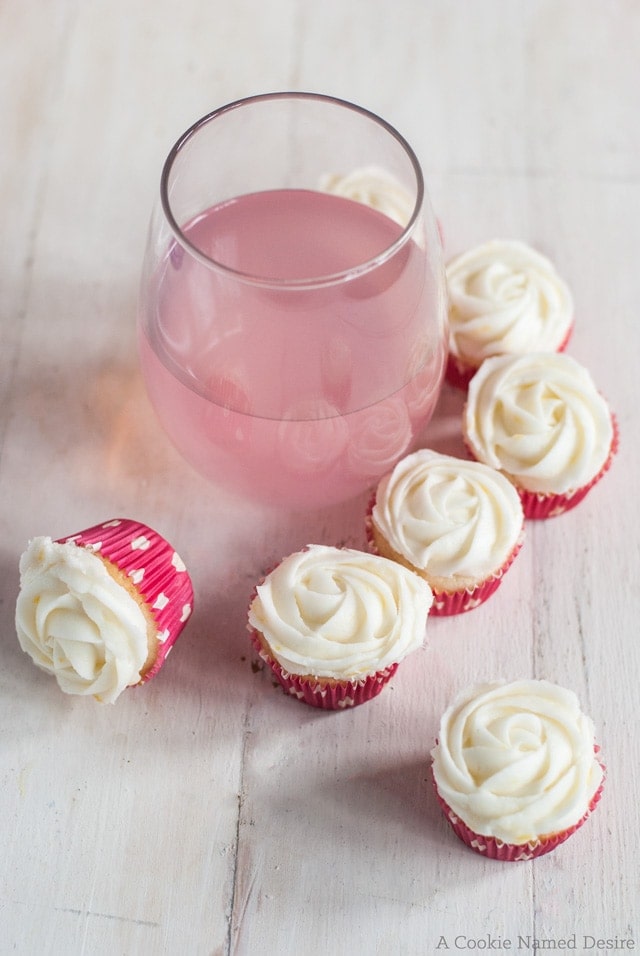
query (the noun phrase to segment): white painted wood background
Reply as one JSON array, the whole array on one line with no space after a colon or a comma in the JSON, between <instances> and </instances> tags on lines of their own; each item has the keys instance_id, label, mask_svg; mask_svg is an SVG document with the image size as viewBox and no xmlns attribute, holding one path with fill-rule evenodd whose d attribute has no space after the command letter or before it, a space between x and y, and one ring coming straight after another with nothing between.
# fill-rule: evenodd
<instances>
[{"instance_id":1,"label":"white painted wood background","mask_svg":"<svg viewBox=\"0 0 640 956\"><path fill-rule=\"evenodd\" d=\"M498 940L524 952L527 939L563 941L578 952L598 952L594 938L640 943L638 862L639 508L638 384L640 377L640 5L634 0L192 0L0 0L0 834L0 954L260 956L370 953L385 956L481 951ZM569 352L588 366L619 417L623 446L610 474L574 513L529 528L525 547L494 599L462 618L430 622L428 647L405 663L379 699L352 712L326 715L287 699L253 668L244 627L246 602L255 579L270 562L308 542L364 544L359 503L305 516L274 514L224 496L195 475L166 442L144 395L136 364L134 328L138 277L149 215L165 153L183 129L206 111L242 95L287 87L342 95L382 114L407 136L421 157L450 255L487 238L509 236L530 242L552 257L575 291L577 324ZM456 691L479 678L545 677L574 689L595 721L609 774L598 813L564 847L537 862L510 866L485 861L458 842L437 810L428 781L429 754L439 714ZM63 535L121 513L152 523L176 544L191 569L197 593L196 614L160 677L110 707L66 697L21 654L12 625L20 554L33 534ZM430 432L434 447L458 450L460 397L447 389Z\"/></svg>"}]
</instances>

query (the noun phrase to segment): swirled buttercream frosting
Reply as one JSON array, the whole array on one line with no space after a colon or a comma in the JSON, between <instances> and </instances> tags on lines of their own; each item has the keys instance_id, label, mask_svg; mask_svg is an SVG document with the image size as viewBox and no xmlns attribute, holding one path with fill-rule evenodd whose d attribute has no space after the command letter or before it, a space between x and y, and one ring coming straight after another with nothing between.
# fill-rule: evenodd
<instances>
[{"instance_id":1,"label":"swirled buttercream frosting","mask_svg":"<svg viewBox=\"0 0 640 956\"><path fill-rule=\"evenodd\" d=\"M347 174L327 173L320 179L320 188L324 191L365 204L377 210L403 227L407 225L413 213L414 203L408 191L387 170L374 166L357 167Z\"/></svg>"},{"instance_id":2,"label":"swirled buttercream frosting","mask_svg":"<svg viewBox=\"0 0 640 956\"><path fill-rule=\"evenodd\" d=\"M393 549L412 566L426 573L432 585L436 579L480 580L499 570L519 543L523 525L523 511L518 494L509 480L494 469L477 462L468 461L423 449L406 456L378 485L372 516L374 535L382 535Z\"/></svg>"},{"instance_id":3,"label":"swirled buttercream frosting","mask_svg":"<svg viewBox=\"0 0 640 956\"><path fill-rule=\"evenodd\" d=\"M20 646L40 668L54 675L61 690L69 694L93 695L104 702L113 702L126 687L138 683L148 655L148 622L140 606L128 590L113 577L103 560L86 548L69 543L55 543L48 537L35 537L19 560L21 585L16 607L16 628Z\"/></svg>"},{"instance_id":4,"label":"swirled buttercream frosting","mask_svg":"<svg viewBox=\"0 0 640 956\"><path fill-rule=\"evenodd\" d=\"M549 259L523 242L508 240L494 240L478 246L453 259L446 268L449 299L450 349L452 354L477 367L487 356L506 353L520 353L532 351L556 351L566 343L573 321L573 302L570 290Z\"/></svg>"},{"instance_id":5,"label":"swirled buttercream frosting","mask_svg":"<svg viewBox=\"0 0 640 956\"><path fill-rule=\"evenodd\" d=\"M603 771L594 753L594 729L591 720L582 713L576 694L545 680L523 680L511 683L497 682L478 685L460 695L441 717L436 748L432 752L434 778L438 793L452 812L477 834L494 837L508 844L518 845L563 832L578 823L588 811L603 778Z\"/></svg>"},{"instance_id":6,"label":"swirled buttercream frosting","mask_svg":"<svg viewBox=\"0 0 640 956\"><path fill-rule=\"evenodd\" d=\"M606 402L597 390L589 372L571 357L558 353L534 353L521 356L499 356L485 360L470 382L467 402L463 416L463 433L475 458L509 475L518 486L531 492L546 494L563 494L573 492L590 482L603 468L610 454L614 435L612 417Z\"/></svg>"},{"instance_id":7,"label":"swirled buttercream frosting","mask_svg":"<svg viewBox=\"0 0 640 956\"><path fill-rule=\"evenodd\" d=\"M341 549L320 545L310 545L284 559L258 586L249 610L249 625L262 635L276 661L288 673L351 681L370 675L400 660L424 644L427 615L433 598L427 583L405 568L387 559L351 549Z\"/></svg>"}]
</instances>

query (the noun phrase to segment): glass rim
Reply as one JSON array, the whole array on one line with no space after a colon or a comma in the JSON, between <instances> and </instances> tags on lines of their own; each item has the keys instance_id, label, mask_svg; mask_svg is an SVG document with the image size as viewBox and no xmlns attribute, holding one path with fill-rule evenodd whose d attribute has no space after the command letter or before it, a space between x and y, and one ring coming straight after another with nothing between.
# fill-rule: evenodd
<instances>
[{"instance_id":1,"label":"glass rim","mask_svg":"<svg viewBox=\"0 0 640 956\"><path fill-rule=\"evenodd\" d=\"M194 122L177 140L169 152L163 166L160 181L160 201L165 218L174 237L185 250L207 267L247 284L274 289L310 289L334 285L365 275L389 261L410 239L415 229L425 202L426 194L422 168L415 152L406 139L388 122L375 113L350 101L327 94L293 91L280 91L252 95L234 100L206 114ZM301 100L321 102L350 110L370 120L383 129L399 143L409 160L416 178L416 194L411 215L397 238L376 255L347 269L317 276L289 278L278 278L256 275L235 269L207 255L188 239L174 215L169 194L169 181L173 167L181 151L198 132L217 118L232 111L262 102L278 100Z\"/></svg>"}]
</instances>

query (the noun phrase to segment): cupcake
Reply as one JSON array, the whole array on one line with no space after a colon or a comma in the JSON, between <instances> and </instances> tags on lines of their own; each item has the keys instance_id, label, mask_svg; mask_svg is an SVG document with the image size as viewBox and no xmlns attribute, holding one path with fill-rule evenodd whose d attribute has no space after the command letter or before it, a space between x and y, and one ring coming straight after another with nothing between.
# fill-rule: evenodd
<instances>
[{"instance_id":1,"label":"cupcake","mask_svg":"<svg viewBox=\"0 0 640 956\"><path fill-rule=\"evenodd\" d=\"M127 687L145 683L158 672L192 612L193 588L184 564L172 546L149 526L127 519L114 519L56 541L42 535L31 540L20 560L20 588L16 608L16 626L19 643L37 666L53 675L62 691L69 694L92 695L101 702L113 703Z\"/></svg>"},{"instance_id":2,"label":"cupcake","mask_svg":"<svg viewBox=\"0 0 640 956\"><path fill-rule=\"evenodd\" d=\"M248 626L253 644L259 655L269 666L285 692L313 706L325 709L341 709L361 704L376 696L395 672L400 661L424 644L426 621L432 598L428 585L410 571L387 559L355 550L316 545L309 546L286 557L257 587L249 608Z\"/></svg>"},{"instance_id":3,"label":"cupcake","mask_svg":"<svg viewBox=\"0 0 640 956\"><path fill-rule=\"evenodd\" d=\"M605 769L600 765L592 721L582 713L575 693L544 680L523 680L510 683L500 681L478 685L461 694L442 716L433 757L432 773L437 798L455 834L473 850L495 860L514 861L526 860L548 853L581 827L601 797Z\"/></svg>"},{"instance_id":4,"label":"cupcake","mask_svg":"<svg viewBox=\"0 0 640 956\"><path fill-rule=\"evenodd\" d=\"M452 384L465 389L471 377L485 359L495 355L545 351L554 352L563 350L569 340L573 323L573 302L570 290L550 260L524 243L510 240L494 240L477 246L450 261L446 270L449 300L450 347L446 379Z\"/></svg>"},{"instance_id":5,"label":"cupcake","mask_svg":"<svg viewBox=\"0 0 640 956\"><path fill-rule=\"evenodd\" d=\"M405 566L426 580L433 592L434 598L430 613L434 615L450 615L470 610L482 604L499 586L522 544L524 517L519 495L507 478L481 463L463 460L422 449L405 457L378 484L367 518L367 537L372 550Z\"/></svg>"},{"instance_id":6,"label":"cupcake","mask_svg":"<svg viewBox=\"0 0 640 956\"><path fill-rule=\"evenodd\" d=\"M521 496L526 518L544 518L560 514L576 506L607 471L618 446L617 426L605 400L598 391L588 371L568 355L539 352L521 356L501 356L487 359L470 382L462 427L467 446L476 459L503 472L513 483Z\"/></svg>"}]
</instances>

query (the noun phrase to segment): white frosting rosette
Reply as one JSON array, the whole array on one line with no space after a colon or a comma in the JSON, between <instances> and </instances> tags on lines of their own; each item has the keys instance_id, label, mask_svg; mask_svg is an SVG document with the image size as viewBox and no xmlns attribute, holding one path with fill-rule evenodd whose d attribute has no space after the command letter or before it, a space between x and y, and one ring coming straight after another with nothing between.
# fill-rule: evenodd
<instances>
[{"instance_id":1,"label":"white frosting rosette","mask_svg":"<svg viewBox=\"0 0 640 956\"><path fill-rule=\"evenodd\" d=\"M573 300L570 290L549 259L523 242L511 240L494 240L473 248L450 261L446 270L449 299L450 351L452 358L460 364L459 371L463 372L465 364L476 369L488 356L536 351L557 351L563 348L569 337L573 321Z\"/></svg>"},{"instance_id":2,"label":"white frosting rosette","mask_svg":"<svg viewBox=\"0 0 640 956\"><path fill-rule=\"evenodd\" d=\"M16 630L21 647L41 669L53 674L61 690L68 694L93 695L105 702L113 702L126 687L138 683L148 655L147 620L140 606L124 587L114 579L100 557L85 548L54 542L49 537L37 537L32 540L20 561L21 587L16 606Z\"/></svg>"},{"instance_id":3,"label":"white frosting rosette","mask_svg":"<svg viewBox=\"0 0 640 956\"><path fill-rule=\"evenodd\" d=\"M310 546L287 557L258 585L249 610L249 626L260 634L269 652L286 674L305 675L338 681L359 681L396 663L424 644L426 620L432 598L428 585L406 569L386 559L354 550L317 545Z\"/></svg>"},{"instance_id":4,"label":"white frosting rosette","mask_svg":"<svg viewBox=\"0 0 640 956\"><path fill-rule=\"evenodd\" d=\"M616 443L614 420L606 402L597 389L588 371L566 354L533 353L525 356L500 356L486 360L471 380L463 420L463 430L466 442L476 458L508 475L520 490L542 496L565 496L566 500L557 504L563 511L581 499L577 492L588 489L607 467Z\"/></svg>"},{"instance_id":5,"label":"white frosting rosette","mask_svg":"<svg viewBox=\"0 0 640 956\"><path fill-rule=\"evenodd\" d=\"M170 543L149 526L132 519L114 518L57 541L43 535L32 540L20 560L20 589L17 600L15 620L19 644L39 668L53 675L62 691L69 694L91 695L102 702L113 703L126 688L146 682L159 672L193 610L193 586L185 565Z\"/></svg>"},{"instance_id":6,"label":"white frosting rosette","mask_svg":"<svg viewBox=\"0 0 640 956\"><path fill-rule=\"evenodd\" d=\"M401 558L424 575L435 590L454 590L471 587L501 571L521 542L524 517L518 493L506 477L485 465L422 449L407 456L379 483L372 513L373 531L377 540L382 537Z\"/></svg>"},{"instance_id":7,"label":"white frosting rosette","mask_svg":"<svg viewBox=\"0 0 640 956\"><path fill-rule=\"evenodd\" d=\"M477 685L462 693L445 712L440 722L436 748L432 751L434 784L449 820L459 836L477 850L502 859L526 859L552 849L582 824L598 799L605 775L596 755L593 723L581 710L575 693L544 680L522 680L509 683L501 681ZM511 853L513 847L523 851Z\"/></svg>"}]
</instances>

